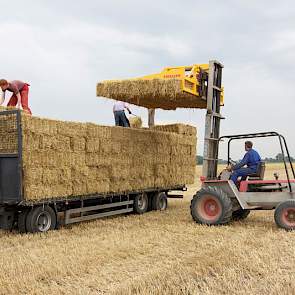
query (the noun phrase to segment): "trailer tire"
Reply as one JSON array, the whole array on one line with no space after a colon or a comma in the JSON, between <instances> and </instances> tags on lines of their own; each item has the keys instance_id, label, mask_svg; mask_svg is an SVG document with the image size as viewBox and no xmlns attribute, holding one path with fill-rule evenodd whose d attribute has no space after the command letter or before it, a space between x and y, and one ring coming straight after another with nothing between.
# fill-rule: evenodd
<instances>
[{"instance_id":1,"label":"trailer tire","mask_svg":"<svg viewBox=\"0 0 295 295\"><path fill-rule=\"evenodd\" d=\"M167 194L164 192L159 192L154 195L152 199L152 210L158 210L163 211L167 209L168 205Z\"/></svg>"},{"instance_id":2,"label":"trailer tire","mask_svg":"<svg viewBox=\"0 0 295 295\"><path fill-rule=\"evenodd\" d=\"M43 206L33 207L28 214L26 220L26 229L27 231L32 233L39 232L45 232L49 230L55 229L57 224L57 217L55 212L51 207L46 205L47 206Z\"/></svg>"},{"instance_id":3,"label":"trailer tire","mask_svg":"<svg viewBox=\"0 0 295 295\"><path fill-rule=\"evenodd\" d=\"M219 189L214 187L206 187L199 190L193 198L191 202L191 213L193 220L200 224L215 225L220 225L229 223L232 217L232 204L231 200L226 193Z\"/></svg>"},{"instance_id":4,"label":"trailer tire","mask_svg":"<svg viewBox=\"0 0 295 295\"><path fill-rule=\"evenodd\" d=\"M246 219L250 213L250 210L244 209L243 210L242 208L237 210L232 213L232 219L235 221Z\"/></svg>"},{"instance_id":5,"label":"trailer tire","mask_svg":"<svg viewBox=\"0 0 295 295\"><path fill-rule=\"evenodd\" d=\"M274 218L277 225L277 226L286 230L295 230L295 201L294 199L290 199L282 202L276 207L274 214Z\"/></svg>"},{"instance_id":6,"label":"trailer tire","mask_svg":"<svg viewBox=\"0 0 295 295\"><path fill-rule=\"evenodd\" d=\"M26 225L26 221L29 210L28 208L25 208L18 213L18 218L17 223L18 229L20 233L25 233L27 232Z\"/></svg>"},{"instance_id":7,"label":"trailer tire","mask_svg":"<svg viewBox=\"0 0 295 295\"><path fill-rule=\"evenodd\" d=\"M145 193L140 193L142 194L137 194L134 199L134 212L138 214L142 214L146 212L147 212L149 204L148 195Z\"/></svg>"}]
</instances>

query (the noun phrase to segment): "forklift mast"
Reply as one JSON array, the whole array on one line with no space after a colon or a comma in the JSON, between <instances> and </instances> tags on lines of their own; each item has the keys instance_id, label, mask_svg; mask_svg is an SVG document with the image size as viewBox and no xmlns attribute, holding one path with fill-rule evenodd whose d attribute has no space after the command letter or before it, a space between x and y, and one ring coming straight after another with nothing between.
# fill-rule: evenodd
<instances>
[{"instance_id":1,"label":"forklift mast","mask_svg":"<svg viewBox=\"0 0 295 295\"><path fill-rule=\"evenodd\" d=\"M207 101L207 111L205 121L204 151L203 156L203 163L202 176L209 180L210 179L215 179L217 176L218 154L219 143L220 129L220 120L225 118L221 116L220 110L222 87L222 73L223 65L217 61L213 60L209 62L209 69L207 81L207 90L206 92L207 96L203 98Z\"/></svg>"}]
</instances>

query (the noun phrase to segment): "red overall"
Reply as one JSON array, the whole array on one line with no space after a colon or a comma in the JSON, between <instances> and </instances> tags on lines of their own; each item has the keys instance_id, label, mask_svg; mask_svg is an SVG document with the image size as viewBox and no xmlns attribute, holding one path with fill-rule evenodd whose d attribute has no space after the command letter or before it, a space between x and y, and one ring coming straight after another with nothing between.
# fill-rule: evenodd
<instances>
[{"instance_id":1,"label":"red overall","mask_svg":"<svg viewBox=\"0 0 295 295\"><path fill-rule=\"evenodd\" d=\"M21 89L20 93L21 99L21 103L23 110L27 111L30 114L32 114L30 109L28 105L28 98L29 88L29 84L25 84L23 88ZM16 106L18 101L17 96L14 94L13 94L10 99L8 103L8 106Z\"/></svg>"}]
</instances>

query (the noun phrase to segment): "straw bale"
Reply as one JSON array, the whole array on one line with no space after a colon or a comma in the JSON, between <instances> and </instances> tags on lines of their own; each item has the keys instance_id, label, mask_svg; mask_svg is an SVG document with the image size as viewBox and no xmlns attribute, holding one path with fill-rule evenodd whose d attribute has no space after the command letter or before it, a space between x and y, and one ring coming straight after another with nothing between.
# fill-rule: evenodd
<instances>
[{"instance_id":1,"label":"straw bale","mask_svg":"<svg viewBox=\"0 0 295 295\"><path fill-rule=\"evenodd\" d=\"M42 181L43 185L55 185L59 183L59 176L57 172L58 169L45 169L43 170L43 174Z\"/></svg>"},{"instance_id":2,"label":"straw bale","mask_svg":"<svg viewBox=\"0 0 295 295\"><path fill-rule=\"evenodd\" d=\"M25 183L23 191L24 196L25 196L30 200L36 200L44 198L46 198L46 196L44 196L42 188L43 188L43 186L36 184L27 184Z\"/></svg>"},{"instance_id":3,"label":"straw bale","mask_svg":"<svg viewBox=\"0 0 295 295\"><path fill-rule=\"evenodd\" d=\"M88 179L95 179L93 180L102 179L109 179L109 178L111 174L111 165L99 165L101 166L89 167L89 170Z\"/></svg>"},{"instance_id":4,"label":"straw bale","mask_svg":"<svg viewBox=\"0 0 295 295\"><path fill-rule=\"evenodd\" d=\"M82 123L72 122L67 122L67 123L60 121L58 121L57 126L58 130L58 134L59 134L71 137L86 137L87 135L88 130L87 129L87 125Z\"/></svg>"},{"instance_id":5,"label":"straw bale","mask_svg":"<svg viewBox=\"0 0 295 295\"><path fill-rule=\"evenodd\" d=\"M111 185L110 186L110 192L114 193L118 192L122 193L124 192L128 192L134 190L134 186L133 188L130 183L130 179L129 178L115 177L111 177L110 180Z\"/></svg>"},{"instance_id":6,"label":"straw bale","mask_svg":"<svg viewBox=\"0 0 295 295\"><path fill-rule=\"evenodd\" d=\"M120 177L126 179L130 176L130 166L122 164L118 164L120 165L115 165L112 167L111 168L111 174L110 174L112 178Z\"/></svg>"},{"instance_id":7,"label":"straw bale","mask_svg":"<svg viewBox=\"0 0 295 295\"><path fill-rule=\"evenodd\" d=\"M100 146L100 140L97 138L87 138L86 143L86 151L89 152L99 152Z\"/></svg>"},{"instance_id":8,"label":"straw bale","mask_svg":"<svg viewBox=\"0 0 295 295\"><path fill-rule=\"evenodd\" d=\"M43 178L43 173L44 169L41 167L34 167L30 169L25 169L23 172L23 181L25 184L25 186L32 184L38 184L36 185L42 184Z\"/></svg>"},{"instance_id":9,"label":"straw bale","mask_svg":"<svg viewBox=\"0 0 295 295\"><path fill-rule=\"evenodd\" d=\"M189 125L181 124L169 124L165 125L156 125L151 128L154 130L168 132L172 132L180 134L196 136L196 128L193 127Z\"/></svg>"},{"instance_id":10,"label":"straw bale","mask_svg":"<svg viewBox=\"0 0 295 295\"><path fill-rule=\"evenodd\" d=\"M106 193L110 192L110 186L109 179L87 179L87 190L88 194L101 193Z\"/></svg>"},{"instance_id":11,"label":"straw bale","mask_svg":"<svg viewBox=\"0 0 295 295\"><path fill-rule=\"evenodd\" d=\"M51 136L53 135L43 134L43 132L39 139L40 141L40 149L47 150L66 151L70 151L71 149L71 138L66 136L61 135Z\"/></svg>"},{"instance_id":12,"label":"straw bale","mask_svg":"<svg viewBox=\"0 0 295 295\"><path fill-rule=\"evenodd\" d=\"M133 134L131 129L130 128L126 128L119 126L115 126L111 128L110 129L110 140L118 140L120 141L126 139L131 139Z\"/></svg>"},{"instance_id":13,"label":"straw bale","mask_svg":"<svg viewBox=\"0 0 295 295\"><path fill-rule=\"evenodd\" d=\"M60 178L60 183L69 183L71 180L71 169L68 167L61 167L63 168L59 168L57 172L58 172L59 180Z\"/></svg>"},{"instance_id":14,"label":"straw bale","mask_svg":"<svg viewBox=\"0 0 295 295\"><path fill-rule=\"evenodd\" d=\"M89 167L93 167L105 165L110 165L112 161L112 158L110 157L106 157L102 155L99 153L86 153L86 157L85 161L87 166Z\"/></svg>"},{"instance_id":15,"label":"straw bale","mask_svg":"<svg viewBox=\"0 0 295 295\"><path fill-rule=\"evenodd\" d=\"M71 172L71 176L72 180L74 180L78 183L86 182L85 181L85 179L88 178L89 172L89 168L86 166L83 166L79 167L72 167Z\"/></svg>"},{"instance_id":16,"label":"straw bale","mask_svg":"<svg viewBox=\"0 0 295 295\"><path fill-rule=\"evenodd\" d=\"M148 108L176 109L177 108L206 108L206 102L201 98L186 92L182 91L181 86L182 81L178 79L151 79L149 80L118 80L101 82L97 84L97 97L104 97L127 102Z\"/></svg>"},{"instance_id":17,"label":"straw bale","mask_svg":"<svg viewBox=\"0 0 295 295\"><path fill-rule=\"evenodd\" d=\"M130 139L125 139L127 138L120 140L121 145L121 149L120 153L125 157L129 158L133 156L134 154L133 144L132 146L130 143L130 142L134 142L134 140Z\"/></svg>"},{"instance_id":18,"label":"straw bale","mask_svg":"<svg viewBox=\"0 0 295 295\"><path fill-rule=\"evenodd\" d=\"M86 143L86 139L83 137L72 137L70 140L72 150L75 151L85 151Z\"/></svg>"},{"instance_id":19,"label":"straw bale","mask_svg":"<svg viewBox=\"0 0 295 295\"><path fill-rule=\"evenodd\" d=\"M51 185L39 185L33 184L24 187L24 194L25 196L29 196L31 197L27 200L33 201L37 201L41 199L48 199L65 197L73 195L72 194L72 187L73 186L64 184L60 185L55 185L54 187Z\"/></svg>"},{"instance_id":20,"label":"straw bale","mask_svg":"<svg viewBox=\"0 0 295 295\"><path fill-rule=\"evenodd\" d=\"M75 180L72 181L73 185L72 186L72 191L73 195L80 196L88 194L87 187L87 179L83 180L85 181L79 181L79 182Z\"/></svg>"},{"instance_id":21,"label":"straw bale","mask_svg":"<svg viewBox=\"0 0 295 295\"><path fill-rule=\"evenodd\" d=\"M141 117L137 116L135 116L127 118L129 119L130 127L133 128L141 128L142 126L142 121Z\"/></svg>"},{"instance_id":22,"label":"straw bale","mask_svg":"<svg viewBox=\"0 0 295 295\"><path fill-rule=\"evenodd\" d=\"M49 168L62 167L67 166L71 164L71 155L68 153L59 152L52 150L41 150L37 153L38 152L27 150L29 151L23 151L23 166L26 167L36 167L40 166L45 168Z\"/></svg>"},{"instance_id":23,"label":"straw bale","mask_svg":"<svg viewBox=\"0 0 295 295\"><path fill-rule=\"evenodd\" d=\"M121 143L119 141L111 140L104 140L106 141L102 141L100 145L100 152L101 154L113 156L115 154L120 154L121 152Z\"/></svg>"},{"instance_id":24,"label":"straw bale","mask_svg":"<svg viewBox=\"0 0 295 295\"><path fill-rule=\"evenodd\" d=\"M112 128L105 126L101 126L91 123L86 123L86 137L89 138L109 139L111 138L111 136Z\"/></svg>"},{"instance_id":25,"label":"straw bale","mask_svg":"<svg viewBox=\"0 0 295 295\"><path fill-rule=\"evenodd\" d=\"M0 152L3 153L17 153L18 149L18 138L16 122L16 115L14 114L8 114L10 115L0 116L0 135L1 139L0 144Z\"/></svg>"},{"instance_id":26,"label":"straw bale","mask_svg":"<svg viewBox=\"0 0 295 295\"><path fill-rule=\"evenodd\" d=\"M54 135L58 134L58 128L57 130L58 125L58 121L55 120L45 119L28 115L23 115L22 113L22 127L24 131L29 130L36 133L50 135Z\"/></svg>"},{"instance_id":27,"label":"straw bale","mask_svg":"<svg viewBox=\"0 0 295 295\"><path fill-rule=\"evenodd\" d=\"M40 147L41 135L37 134L34 133L27 130L24 133L23 131L22 143L23 141L23 146L26 150L37 151L41 148Z\"/></svg>"},{"instance_id":28,"label":"straw bale","mask_svg":"<svg viewBox=\"0 0 295 295\"><path fill-rule=\"evenodd\" d=\"M86 154L82 152L73 152L69 155L70 161L70 165L77 168L82 169L84 167L86 167Z\"/></svg>"},{"instance_id":29,"label":"straw bale","mask_svg":"<svg viewBox=\"0 0 295 295\"><path fill-rule=\"evenodd\" d=\"M154 182L154 178L134 178L136 179L131 179L129 180L129 184L133 191L134 190L139 190L143 189L150 188L150 189L155 187Z\"/></svg>"},{"instance_id":30,"label":"straw bale","mask_svg":"<svg viewBox=\"0 0 295 295\"><path fill-rule=\"evenodd\" d=\"M42 169L42 183L46 185L47 184L65 184L71 181L72 176L71 173L71 169L67 167L64 167L60 168L50 168Z\"/></svg>"}]
</instances>

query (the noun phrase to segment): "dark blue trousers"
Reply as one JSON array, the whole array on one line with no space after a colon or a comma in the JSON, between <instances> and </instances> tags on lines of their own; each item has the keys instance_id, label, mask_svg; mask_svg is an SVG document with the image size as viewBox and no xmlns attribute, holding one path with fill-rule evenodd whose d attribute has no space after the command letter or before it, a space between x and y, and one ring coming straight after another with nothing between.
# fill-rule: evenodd
<instances>
[{"instance_id":1,"label":"dark blue trousers","mask_svg":"<svg viewBox=\"0 0 295 295\"><path fill-rule=\"evenodd\" d=\"M252 168L244 167L246 168L241 168L233 171L233 172L230 178L235 184L237 184L238 178L241 177L242 177L242 180L245 180L247 176L252 174L256 173L257 168Z\"/></svg>"},{"instance_id":2,"label":"dark blue trousers","mask_svg":"<svg viewBox=\"0 0 295 295\"><path fill-rule=\"evenodd\" d=\"M114 112L115 122L116 126L129 127L130 127L130 125L128 120L126 116L124 111L116 111Z\"/></svg>"}]
</instances>

